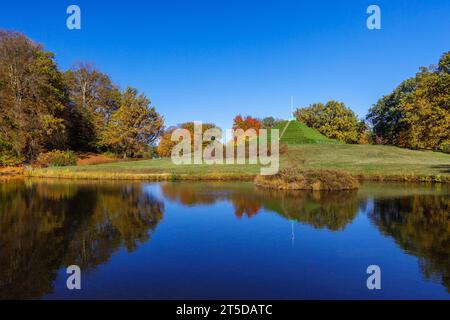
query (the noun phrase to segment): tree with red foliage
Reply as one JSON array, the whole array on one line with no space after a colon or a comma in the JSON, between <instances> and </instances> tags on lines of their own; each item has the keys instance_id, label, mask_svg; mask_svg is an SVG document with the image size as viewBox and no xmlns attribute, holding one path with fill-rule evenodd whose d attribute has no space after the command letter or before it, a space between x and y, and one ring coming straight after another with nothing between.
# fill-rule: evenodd
<instances>
[{"instance_id":1,"label":"tree with red foliage","mask_svg":"<svg viewBox=\"0 0 450 320\"><path fill-rule=\"evenodd\" d=\"M254 129L259 136L259 131L261 127L261 122L259 119L251 117L252 116L247 115L245 118L240 115L237 115L234 119L233 125L233 129L235 130L237 129L241 129L245 131L249 129Z\"/></svg>"}]
</instances>

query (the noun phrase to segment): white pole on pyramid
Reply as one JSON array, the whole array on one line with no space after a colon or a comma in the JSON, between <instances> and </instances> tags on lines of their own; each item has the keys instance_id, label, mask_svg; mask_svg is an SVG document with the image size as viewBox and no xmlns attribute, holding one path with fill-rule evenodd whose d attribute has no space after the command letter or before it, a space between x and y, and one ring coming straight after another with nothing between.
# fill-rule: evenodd
<instances>
[{"instance_id":1,"label":"white pole on pyramid","mask_svg":"<svg viewBox=\"0 0 450 320\"><path fill-rule=\"evenodd\" d=\"M293 99L294 100L293 96L291 96L291 114L289 118L290 121L294 120L294 103Z\"/></svg>"}]
</instances>

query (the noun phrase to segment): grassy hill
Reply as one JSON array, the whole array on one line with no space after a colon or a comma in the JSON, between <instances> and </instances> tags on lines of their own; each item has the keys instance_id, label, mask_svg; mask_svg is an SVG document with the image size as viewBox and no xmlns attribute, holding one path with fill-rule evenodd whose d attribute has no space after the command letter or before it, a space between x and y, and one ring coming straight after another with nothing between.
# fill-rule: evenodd
<instances>
[{"instance_id":1,"label":"grassy hill","mask_svg":"<svg viewBox=\"0 0 450 320\"><path fill-rule=\"evenodd\" d=\"M295 120L289 121L284 121L278 124L275 128L280 130L280 142L288 144L340 144L340 142L336 140L330 139L326 137L314 129L310 128L304 124Z\"/></svg>"},{"instance_id":2,"label":"grassy hill","mask_svg":"<svg viewBox=\"0 0 450 320\"><path fill-rule=\"evenodd\" d=\"M355 176L365 179L374 180L450 182L450 155L438 152L409 150L391 146L359 145L349 145L327 138L318 132L297 121L293 120L280 123L277 127L280 131L280 141L288 145L287 153L280 156L280 167L284 168L298 165L306 169L337 169L344 170ZM196 180L252 180L260 171L259 165L228 165L224 164L216 165L176 165L168 158L148 160L107 163L95 165L81 165L69 167L37 169L27 169L25 175L37 177L92 179L132 179L155 180L187 179Z\"/></svg>"},{"instance_id":3,"label":"grassy hill","mask_svg":"<svg viewBox=\"0 0 450 320\"><path fill-rule=\"evenodd\" d=\"M281 156L280 167L288 167L299 165L306 169L338 169L345 170L354 175L368 179L378 180L450 182L450 154L428 151L417 151L388 146L333 144L315 144L289 144L287 153ZM84 165L69 167L38 169L29 170L25 173L30 176L47 177L97 179L129 179L164 180L168 178L202 180L233 180L252 179L259 171L259 165L174 165L170 159L154 159L150 160L119 162L94 165Z\"/></svg>"}]
</instances>

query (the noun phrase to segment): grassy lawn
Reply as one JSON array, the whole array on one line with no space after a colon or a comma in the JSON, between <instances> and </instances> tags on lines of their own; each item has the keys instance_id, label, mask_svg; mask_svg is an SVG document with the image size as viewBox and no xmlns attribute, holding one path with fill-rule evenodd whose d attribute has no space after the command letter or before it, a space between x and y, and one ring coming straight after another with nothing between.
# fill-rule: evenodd
<instances>
[{"instance_id":1,"label":"grassy lawn","mask_svg":"<svg viewBox=\"0 0 450 320\"><path fill-rule=\"evenodd\" d=\"M311 145L305 145L291 146L287 155L283 162L284 165L288 165L298 163L301 159L305 160L304 166L308 168L321 169L321 168L334 169L343 169L353 174L386 176L393 175L442 176L450 178L450 155L442 153L429 151L417 151L388 146L360 145Z\"/></svg>"},{"instance_id":2,"label":"grassy lawn","mask_svg":"<svg viewBox=\"0 0 450 320\"><path fill-rule=\"evenodd\" d=\"M388 178L395 180L414 180L418 177L425 178L419 180L445 181L450 182L450 155L431 151L416 151L387 146L359 145L329 144L307 144L303 145L290 145L287 154L281 156L281 167L297 165L307 168L316 169L342 169L356 175L371 179L382 180ZM259 173L259 166L252 165L173 165L170 159L156 159L150 160L118 162L94 165L84 165L69 167L38 169L32 170L27 173L32 176L99 179L103 178L148 179L250 179Z\"/></svg>"}]
</instances>

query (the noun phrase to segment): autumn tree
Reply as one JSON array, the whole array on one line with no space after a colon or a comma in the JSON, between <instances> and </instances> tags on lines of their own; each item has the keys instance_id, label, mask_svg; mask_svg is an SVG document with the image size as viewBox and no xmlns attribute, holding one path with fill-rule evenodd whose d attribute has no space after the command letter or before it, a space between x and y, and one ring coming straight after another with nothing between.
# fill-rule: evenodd
<instances>
[{"instance_id":1,"label":"autumn tree","mask_svg":"<svg viewBox=\"0 0 450 320\"><path fill-rule=\"evenodd\" d=\"M178 144L178 141L172 141L172 134L174 130L179 129L187 129L190 133L191 141L191 145L192 151L194 146L194 130L195 126L194 122L186 122L175 126L171 127L165 130L160 139L157 150L158 155L162 157L171 157L171 152L173 147ZM215 124L211 123L202 123L201 130L202 135L206 130L214 128L219 128ZM211 142L205 141L207 142L202 142L202 148Z\"/></svg>"},{"instance_id":2,"label":"autumn tree","mask_svg":"<svg viewBox=\"0 0 450 320\"><path fill-rule=\"evenodd\" d=\"M313 104L308 107L297 109L294 114L298 121L305 123L309 127L316 129L326 137L348 143L357 143L359 139L360 124L357 117L353 111L346 107L344 103L335 101L330 101L325 104L319 103Z\"/></svg>"},{"instance_id":3,"label":"autumn tree","mask_svg":"<svg viewBox=\"0 0 450 320\"><path fill-rule=\"evenodd\" d=\"M426 68L422 67L415 77L405 81L390 94L380 99L369 111L367 118L372 126L374 134L387 144L391 144L409 148L422 149L450 150L450 52L446 52L441 58L438 65Z\"/></svg>"},{"instance_id":4,"label":"autumn tree","mask_svg":"<svg viewBox=\"0 0 450 320\"><path fill-rule=\"evenodd\" d=\"M112 116L113 112L118 109L120 101L120 90L113 84L108 75L102 73L89 64L83 63L79 63L76 67L66 72L65 76L69 90L70 96L69 128L68 128L71 145L73 149L80 150L94 151L99 149L101 136Z\"/></svg>"},{"instance_id":5,"label":"autumn tree","mask_svg":"<svg viewBox=\"0 0 450 320\"><path fill-rule=\"evenodd\" d=\"M178 143L176 142L171 140L171 138L173 131L177 128L172 126L164 130L162 134L161 135L157 148L157 154L161 157L170 157L172 148Z\"/></svg>"},{"instance_id":6,"label":"autumn tree","mask_svg":"<svg viewBox=\"0 0 450 320\"><path fill-rule=\"evenodd\" d=\"M365 121L363 120L359 120L357 126L358 142L356 143L361 144L369 144L374 141L373 140L372 132L371 132L369 127Z\"/></svg>"},{"instance_id":7,"label":"autumn tree","mask_svg":"<svg viewBox=\"0 0 450 320\"><path fill-rule=\"evenodd\" d=\"M417 74L417 87L415 91L409 95L402 101L401 105L405 113L404 123L406 124L405 132L402 132L404 141L407 147L417 149L442 149L450 147L450 73L431 72L428 71Z\"/></svg>"},{"instance_id":8,"label":"autumn tree","mask_svg":"<svg viewBox=\"0 0 450 320\"><path fill-rule=\"evenodd\" d=\"M234 119L233 122L233 128L234 130L239 129L241 129L245 131L249 129L254 129L258 135L261 128L261 122L259 119L252 117L249 115L242 117L241 115L237 115Z\"/></svg>"},{"instance_id":9,"label":"autumn tree","mask_svg":"<svg viewBox=\"0 0 450 320\"><path fill-rule=\"evenodd\" d=\"M42 46L33 42L23 34L8 31L0 30L0 156L6 154L29 161L33 160L42 150L65 147L66 141L66 134L63 114L66 108L67 98L62 74L58 70L55 62L53 53L44 50Z\"/></svg>"},{"instance_id":10,"label":"autumn tree","mask_svg":"<svg viewBox=\"0 0 450 320\"><path fill-rule=\"evenodd\" d=\"M156 112L155 107L150 106L150 100L143 94L138 94L138 90L128 87L122 94L118 110L112 113L111 119L101 137L101 143L118 153L122 154L124 158L129 156L133 157L136 153L144 151L147 147L155 142L163 131L163 118Z\"/></svg>"}]
</instances>

